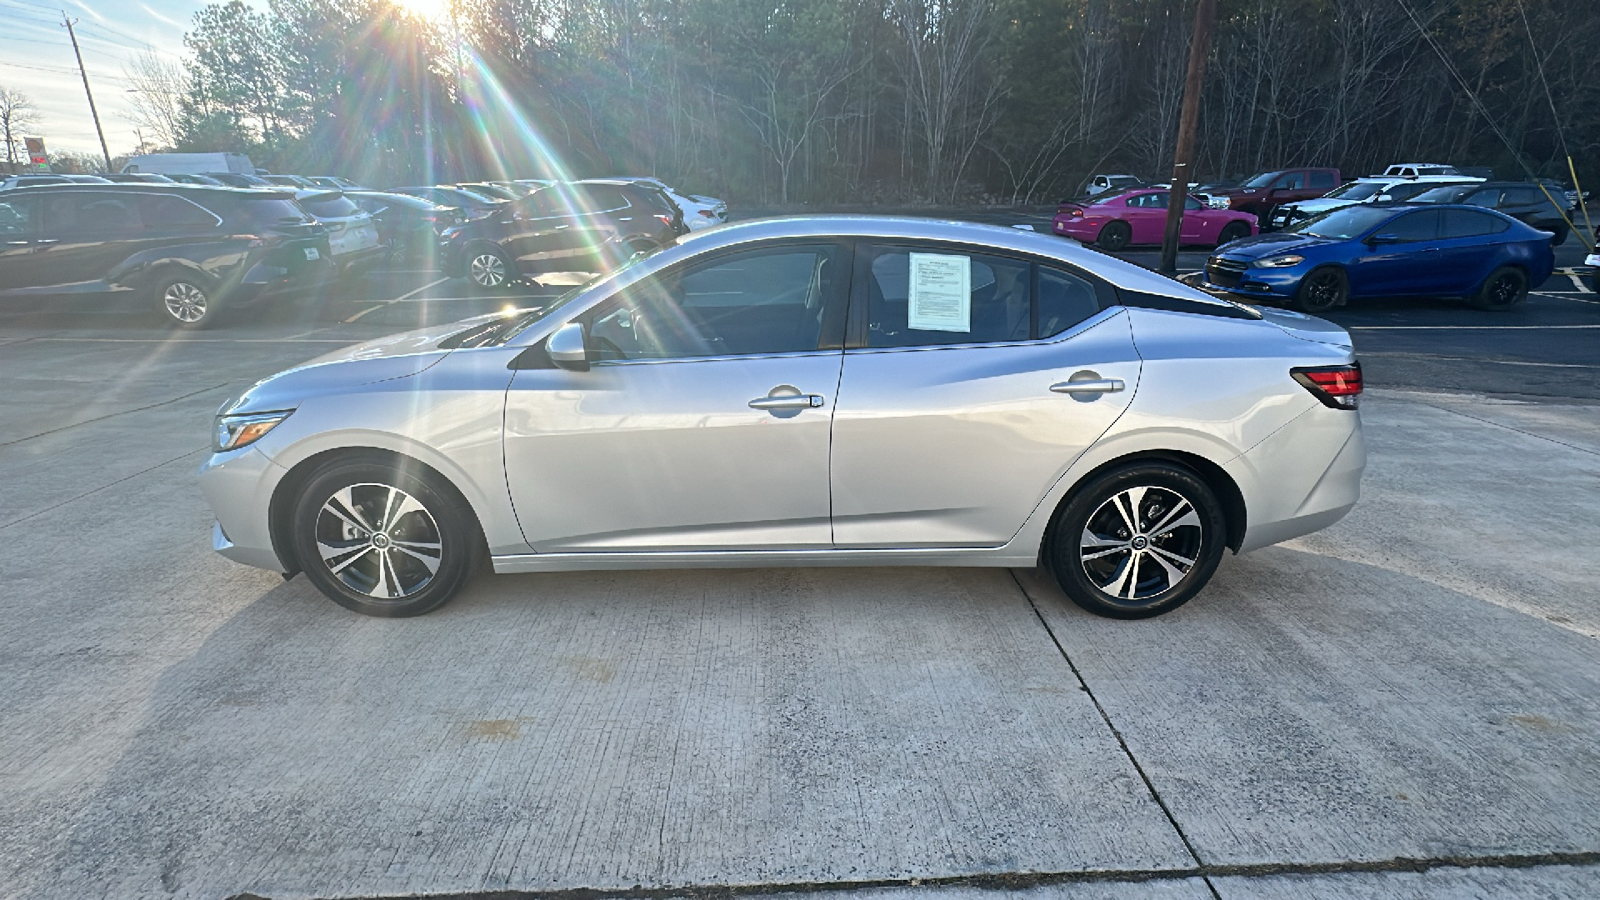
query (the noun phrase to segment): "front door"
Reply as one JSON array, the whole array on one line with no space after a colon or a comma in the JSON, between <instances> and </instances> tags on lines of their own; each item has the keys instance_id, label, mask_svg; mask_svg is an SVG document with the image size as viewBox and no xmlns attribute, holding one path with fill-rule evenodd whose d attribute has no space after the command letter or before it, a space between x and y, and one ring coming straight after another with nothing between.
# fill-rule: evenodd
<instances>
[{"instance_id":1,"label":"front door","mask_svg":"<svg viewBox=\"0 0 1600 900\"><path fill-rule=\"evenodd\" d=\"M42 207L37 193L0 193L0 296L35 288L52 283L42 259L37 253Z\"/></svg>"},{"instance_id":2,"label":"front door","mask_svg":"<svg viewBox=\"0 0 1600 900\"><path fill-rule=\"evenodd\" d=\"M691 262L603 301L575 320L585 325L592 368L584 373L549 367L519 370L508 389L505 420L505 461L512 502L528 543L539 552L666 551L832 547L828 488L830 432L842 358L843 310L848 279L848 247L832 243L804 242L771 245Z\"/></svg>"},{"instance_id":3,"label":"front door","mask_svg":"<svg viewBox=\"0 0 1600 900\"><path fill-rule=\"evenodd\" d=\"M865 307L845 356L833 431L833 540L842 548L994 547L1007 543L1076 458L1106 432L1129 405L1142 369L1125 312L1103 313L1099 286L1087 274L1019 259L951 247L887 244L858 246L853 307Z\"/></svg>"},{"instance_id":4,"label":"front door","mask_svg":"<svg viewBox=\"0 0 1600 900\"><path fill-rule=\"evenodd\" d=\"M1435 282L1441 259L1439 252L1439 211L1434 208L1405 213L1377 228L1374 234L1390 236L1394 242L1367 246L1350 269L1351 294L1366 296L1404 295Z\"/></svg>"}]
</instances>

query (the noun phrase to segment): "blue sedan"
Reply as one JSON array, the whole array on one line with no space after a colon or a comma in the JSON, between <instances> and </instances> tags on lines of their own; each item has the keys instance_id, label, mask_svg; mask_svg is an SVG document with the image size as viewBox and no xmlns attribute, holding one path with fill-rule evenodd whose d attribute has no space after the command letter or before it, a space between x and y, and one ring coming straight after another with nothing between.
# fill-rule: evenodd
<instances>
[{"instance_id":1,"label":"blue sedan","mask_svg":"<svg viewBox=\"0 0 1600 900\"><path fill-rule=\"evenodd\" d=\"M1208 288L1258 300L1283 302L1313 314L1343 304L1349 297L1454 296L1482 309L1505 309L1520 302L1552 273L1554 262L1550 235L1495 211L1470 206L1362 205L1342 208L1278 232L1245 238L1225 245L1206 261L1205 278Z\"/></svg>"}]
</instances>

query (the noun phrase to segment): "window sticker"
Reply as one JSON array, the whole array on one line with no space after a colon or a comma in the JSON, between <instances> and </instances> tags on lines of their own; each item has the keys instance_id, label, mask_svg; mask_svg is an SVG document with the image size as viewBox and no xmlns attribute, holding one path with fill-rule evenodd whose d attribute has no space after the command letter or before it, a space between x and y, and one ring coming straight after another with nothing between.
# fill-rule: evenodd
<instances>
[{"instance_id":1,"label":"window sticker","mask_svg":"<svg viewBox=\"0 0 1600 900\"><path fill-rule=\"evenodd\" d=\"M971 260L968 256L912 252L909 257L908 328L916 330L971 333Z\"/></svg>"}]
</instances>

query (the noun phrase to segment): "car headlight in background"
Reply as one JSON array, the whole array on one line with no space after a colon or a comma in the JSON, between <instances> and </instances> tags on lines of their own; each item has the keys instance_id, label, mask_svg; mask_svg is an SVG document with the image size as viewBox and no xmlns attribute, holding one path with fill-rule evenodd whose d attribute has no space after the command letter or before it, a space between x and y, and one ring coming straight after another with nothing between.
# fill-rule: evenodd
<instances>
[{"instance_id":1,"label":"car headlight in background","mask_svg":"<svg viewBox=\"0 0 1600 900\"><path fill-rule=\"evenodd\" d=\"M292 410L242 415L218 416L215 437L215 444L218 452L228 451L248 446L263 437L292 413Z\"/></svg>"},{"instance_id":2,"label":"car headlight in background","mask_svg":"<svg viewBox=\"0 0 1600 900\"><path fill-rule=\"evenodd\" d=\"M1295 266L1305 261L1303 256L1291 254L1258 260L1253 263L1253 267L1262 268L1279 268Z\"/></svg>"}]
</instances>

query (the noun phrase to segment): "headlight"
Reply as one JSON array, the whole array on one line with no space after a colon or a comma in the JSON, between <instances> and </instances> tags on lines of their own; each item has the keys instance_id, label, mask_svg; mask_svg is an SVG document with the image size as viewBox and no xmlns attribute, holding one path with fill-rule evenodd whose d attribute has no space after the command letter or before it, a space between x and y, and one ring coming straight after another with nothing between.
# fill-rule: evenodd
<instances>
[{"instance_id":1,"label":"headlight","mask_svg":"<svg viewBox=\"0 0 1600 900\"><path fill-rule=\"evenodd\" d=\"M1305 261L1303 256L1290 254L1255 261L1252 265L1258 268L1278 268L1295 266Z\"/></svg>"},{"instance_id":2,"label":"headlight","mask_svg":"<svg viewBox=\"0 0 1600 900\"><path fill-rule=\"evenodd\" d=\"M219 452L242 448L255 442L264 436L291 414L293 410L244 415L220 416L217 420L215 439L216 448Z\"/></svg>"}]
</instances>

